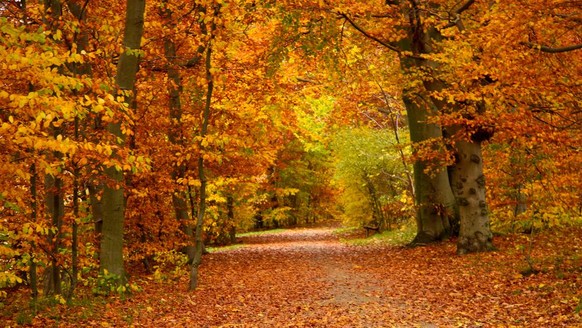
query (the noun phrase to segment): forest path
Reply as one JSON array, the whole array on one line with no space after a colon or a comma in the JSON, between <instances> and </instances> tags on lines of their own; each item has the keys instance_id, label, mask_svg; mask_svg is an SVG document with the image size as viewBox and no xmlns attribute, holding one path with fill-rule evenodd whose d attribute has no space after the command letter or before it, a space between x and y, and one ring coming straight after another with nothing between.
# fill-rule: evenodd
<instances>
[{"instance_id":1,"label":"forest path","mask_svg":"<svg viewBox=\"0 0 582 328\"><path fill-rule=\"evenodd\" d=\"M312 228L308 229L295 229L243 238L243 247L220 250L205 256L200 280L202 284L198 292L189 297L189 323L210 327L382 327L398 326L435 327L430 321L430 314L411 308L412 303L398 294L394 295L392 288L396 285L409 283L390 274L389 264L377 261L376 250L363 247L352 247L341 244L331 228ZM183 317L174 310L164 315L159 315L153 324L157 326L174 326L184 322Z\"/></svg>"},{"instance_id":2,"label":"forest path","mask_svg":"<svg viewBox=\"0 0 582 328\"><path fill-rule=\"evenodd\" d=\"M577 240L582 246L582 229L568 230L541 238L534 254L546 270L535 275L525 276L519 273L523 266L523 256L517 245L527 240L519 236L495 239L500 251L456 257L454 243L449 242L417 248L381 246L350 246L340 242L329 227L304 229L292 229L242 238L242 244L218 249L204 257L200 273L200 287L194 292L187 291L187 272L181 272L173 278L157 282L152 276L138 284L144 289L125 301L118 300L108 305L97 320L91 319L82 326L101 326L114 321L116 326L146 327L494 327L505 326L528 327L582 327L582 317L574 312L580 296L582 261L578 245L568 250L563 241ZM72 316L61 320L62 327L75 320ZM556 257L565 264L556 267Z\"/></svg>"}]
</instances>

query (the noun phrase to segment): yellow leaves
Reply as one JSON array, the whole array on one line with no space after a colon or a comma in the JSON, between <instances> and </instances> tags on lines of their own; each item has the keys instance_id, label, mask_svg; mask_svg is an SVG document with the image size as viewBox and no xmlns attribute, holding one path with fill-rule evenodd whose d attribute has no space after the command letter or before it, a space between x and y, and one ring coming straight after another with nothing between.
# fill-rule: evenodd
<instances>
[{"instance_id":1,"label":"yellow leaves","mask_svg":"<svg viewBox=\"0 0 582 328\"><path fill-rule=\"evenodd\" d=\"M113 151L112 147L108 145L104 145L98 144L95 147L95 151L100 154L103 154L109 157L110 156L112 155Z\"/></svg>"},{"instance_id":2,"label":"yellow leaves","mask_svg":"<svg viewBox=\"0 0 582 328\"><path fill-rule=\"evenodd\" d=\"M53 34L53 39L57 41L63 40L62 39L62 31L60 30L56 30Z\"/></svg>"},{"instance_id":3,"label":"yellow leaves","mask_svg":"<svg viewBox=\"0 0 582 328\"><path fill-rule=\"evenodd\" d=\"M187 178L180 178L176 180L177 183L181 185L195 187L200 187L201 184L199 179L191 178L193 177L189 177Z\"/></svg>"},{"instance_id":4,"label":"yellow leaves","mask_svg":"<svg viewBox=\"0 0 582 328\"><path fill-rule=\"evenodd\" d=\"M0 256L2 256L4 258L17 256L19 253L16 251L10 248L3 245L0 245Z\"/></svg>"},{"instance_id":5,"label":"yellow leaves","mask_svg":"<svg viewBox=\"0 0 582 328\"><path fill-rule=\"evenodd\" d=\"M23 280L19 277L9 272L5 271L4 272L0 272L0 287L9 286L11 286L19 283L23 283Z\"/></svg>"},{"instance_id":6,"label":"yellow leaves","mask_svg":"<svg viewBox=\"0 0 582 328\"><path fill-rule=\"evenodd\" d=\"M282 197L287 196L291 196L297 194L300 190L296 188L280 188L276 191L278 195Z\"/></svg>"}]
</instances>

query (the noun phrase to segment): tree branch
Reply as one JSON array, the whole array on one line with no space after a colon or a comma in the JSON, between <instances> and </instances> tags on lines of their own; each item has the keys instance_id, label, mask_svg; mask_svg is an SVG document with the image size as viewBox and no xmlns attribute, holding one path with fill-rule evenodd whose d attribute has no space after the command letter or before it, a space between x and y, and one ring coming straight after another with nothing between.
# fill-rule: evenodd
<instances>
[{"instance_id":1,"label":"tree branch","mask_svg":"<svg viewBox=\"0 0 582 328\"><path fill-rule=\"evenodd\" d=\"M474 0L468 0L467 2L460 7L455 11L456 14L460 14L466 10L470 8L470 6L476 1Z\"/></svg>"},{"instance_id":2,"label":"tree branch","mask_svg":"<svg viewBox=\"0 0 582 328\"><path fill-rule=\"evenodd\" d=\"M308 78L300 77L302 76L297 76L296 79L298 82L311 83L315 84L319 84L319 82L313 80Z\"/></svg>"},{"instance_id":3,"label":"tree branch","mask_svg":"<svg viewBox=\"0 0 582 328\"><path fill-rule=\"evenodd\" d=\"M347 14L338 12L338 14L351 24L353 27L365 36L370 39L395 52L400 53L402 52L402 50L390 44L385 42L374 36L370 34L354 22Z\"/></svg>"},{"instance_id":4,"label":"tree branch","mask_svg":"<svg viewBox=\"0 0 582 328\"><path fill-rule=\"evenodd\" d=\"M446 29L457 26L460 30L464 30L464 28L462 25L460 14L470 8L473 3L477 0L469 0L466 2L460 7L454 11L449 12L449 15L455 19L450 18L448 24L443 27L443 29Z\"/></svg>"},{"instance_id":5,"label":"tree branch","mask_svg":"<svg viewBox=\"0 0 582 328\"><path fill-rule=\"evenodd\" d=\"M560 53L578 50L578 49L582 49L582 44L579 44L575 45L556 48L540 45L529 42L521 42L520 44L524 45L532 49L536 49L547 53Z\"/></svg>"}]
</instances>

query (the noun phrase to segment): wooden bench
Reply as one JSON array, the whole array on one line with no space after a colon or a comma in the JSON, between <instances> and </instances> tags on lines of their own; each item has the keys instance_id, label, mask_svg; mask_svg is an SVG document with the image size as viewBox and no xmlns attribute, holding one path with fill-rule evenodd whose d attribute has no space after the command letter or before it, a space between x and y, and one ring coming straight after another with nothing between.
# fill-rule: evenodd
<instances>
[{"instance_id":1,"label":"wooden bench","mask_svg":"<svg viewBox=\"0 0 582 328\"><path fill-rule=\"evenodd\" d=\"M379 227L377 226L370 225L368 226L364 226L364 228L366 231L366 239L369 236L370 232L370 231L374 231L374 233L378 233L379 231Z\"/></svg>"}]
</instances>

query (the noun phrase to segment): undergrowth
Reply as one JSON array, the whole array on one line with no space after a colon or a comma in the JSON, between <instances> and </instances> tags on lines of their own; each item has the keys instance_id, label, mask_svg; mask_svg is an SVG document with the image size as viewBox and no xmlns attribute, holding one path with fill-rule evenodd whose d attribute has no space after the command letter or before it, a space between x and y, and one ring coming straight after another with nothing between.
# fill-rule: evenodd
<instances>
[{"instance_id":1,"label":"undergrowth","mask_svg":"<svg viewBox=\"0 0 582 328\"><path fill-rule=\"evenodd\" d=\"M348 245L358 246L381 245L404 246L412 241L416 233L416 228L412 225L405 225L399 229L395 230L384 231L380 233L372 235L366 238L357 238L341 237L342 236L349 235L350 233L363 228L342 228L335 230L333 234L340 235L340 241Z\"/></svg>"},{"instance_id":2,"label":"undergrowth","mask_svg":"<svg viewBox=\"0 0 582 328\"><path fill-rule=\"evenodd\" d=\"M274 234L283 232L287 230L288 229L274 229L270 230L254 231L242 233L235 235L238 237L247 237L265 235Z\"/></svg>"}]
</instances>

